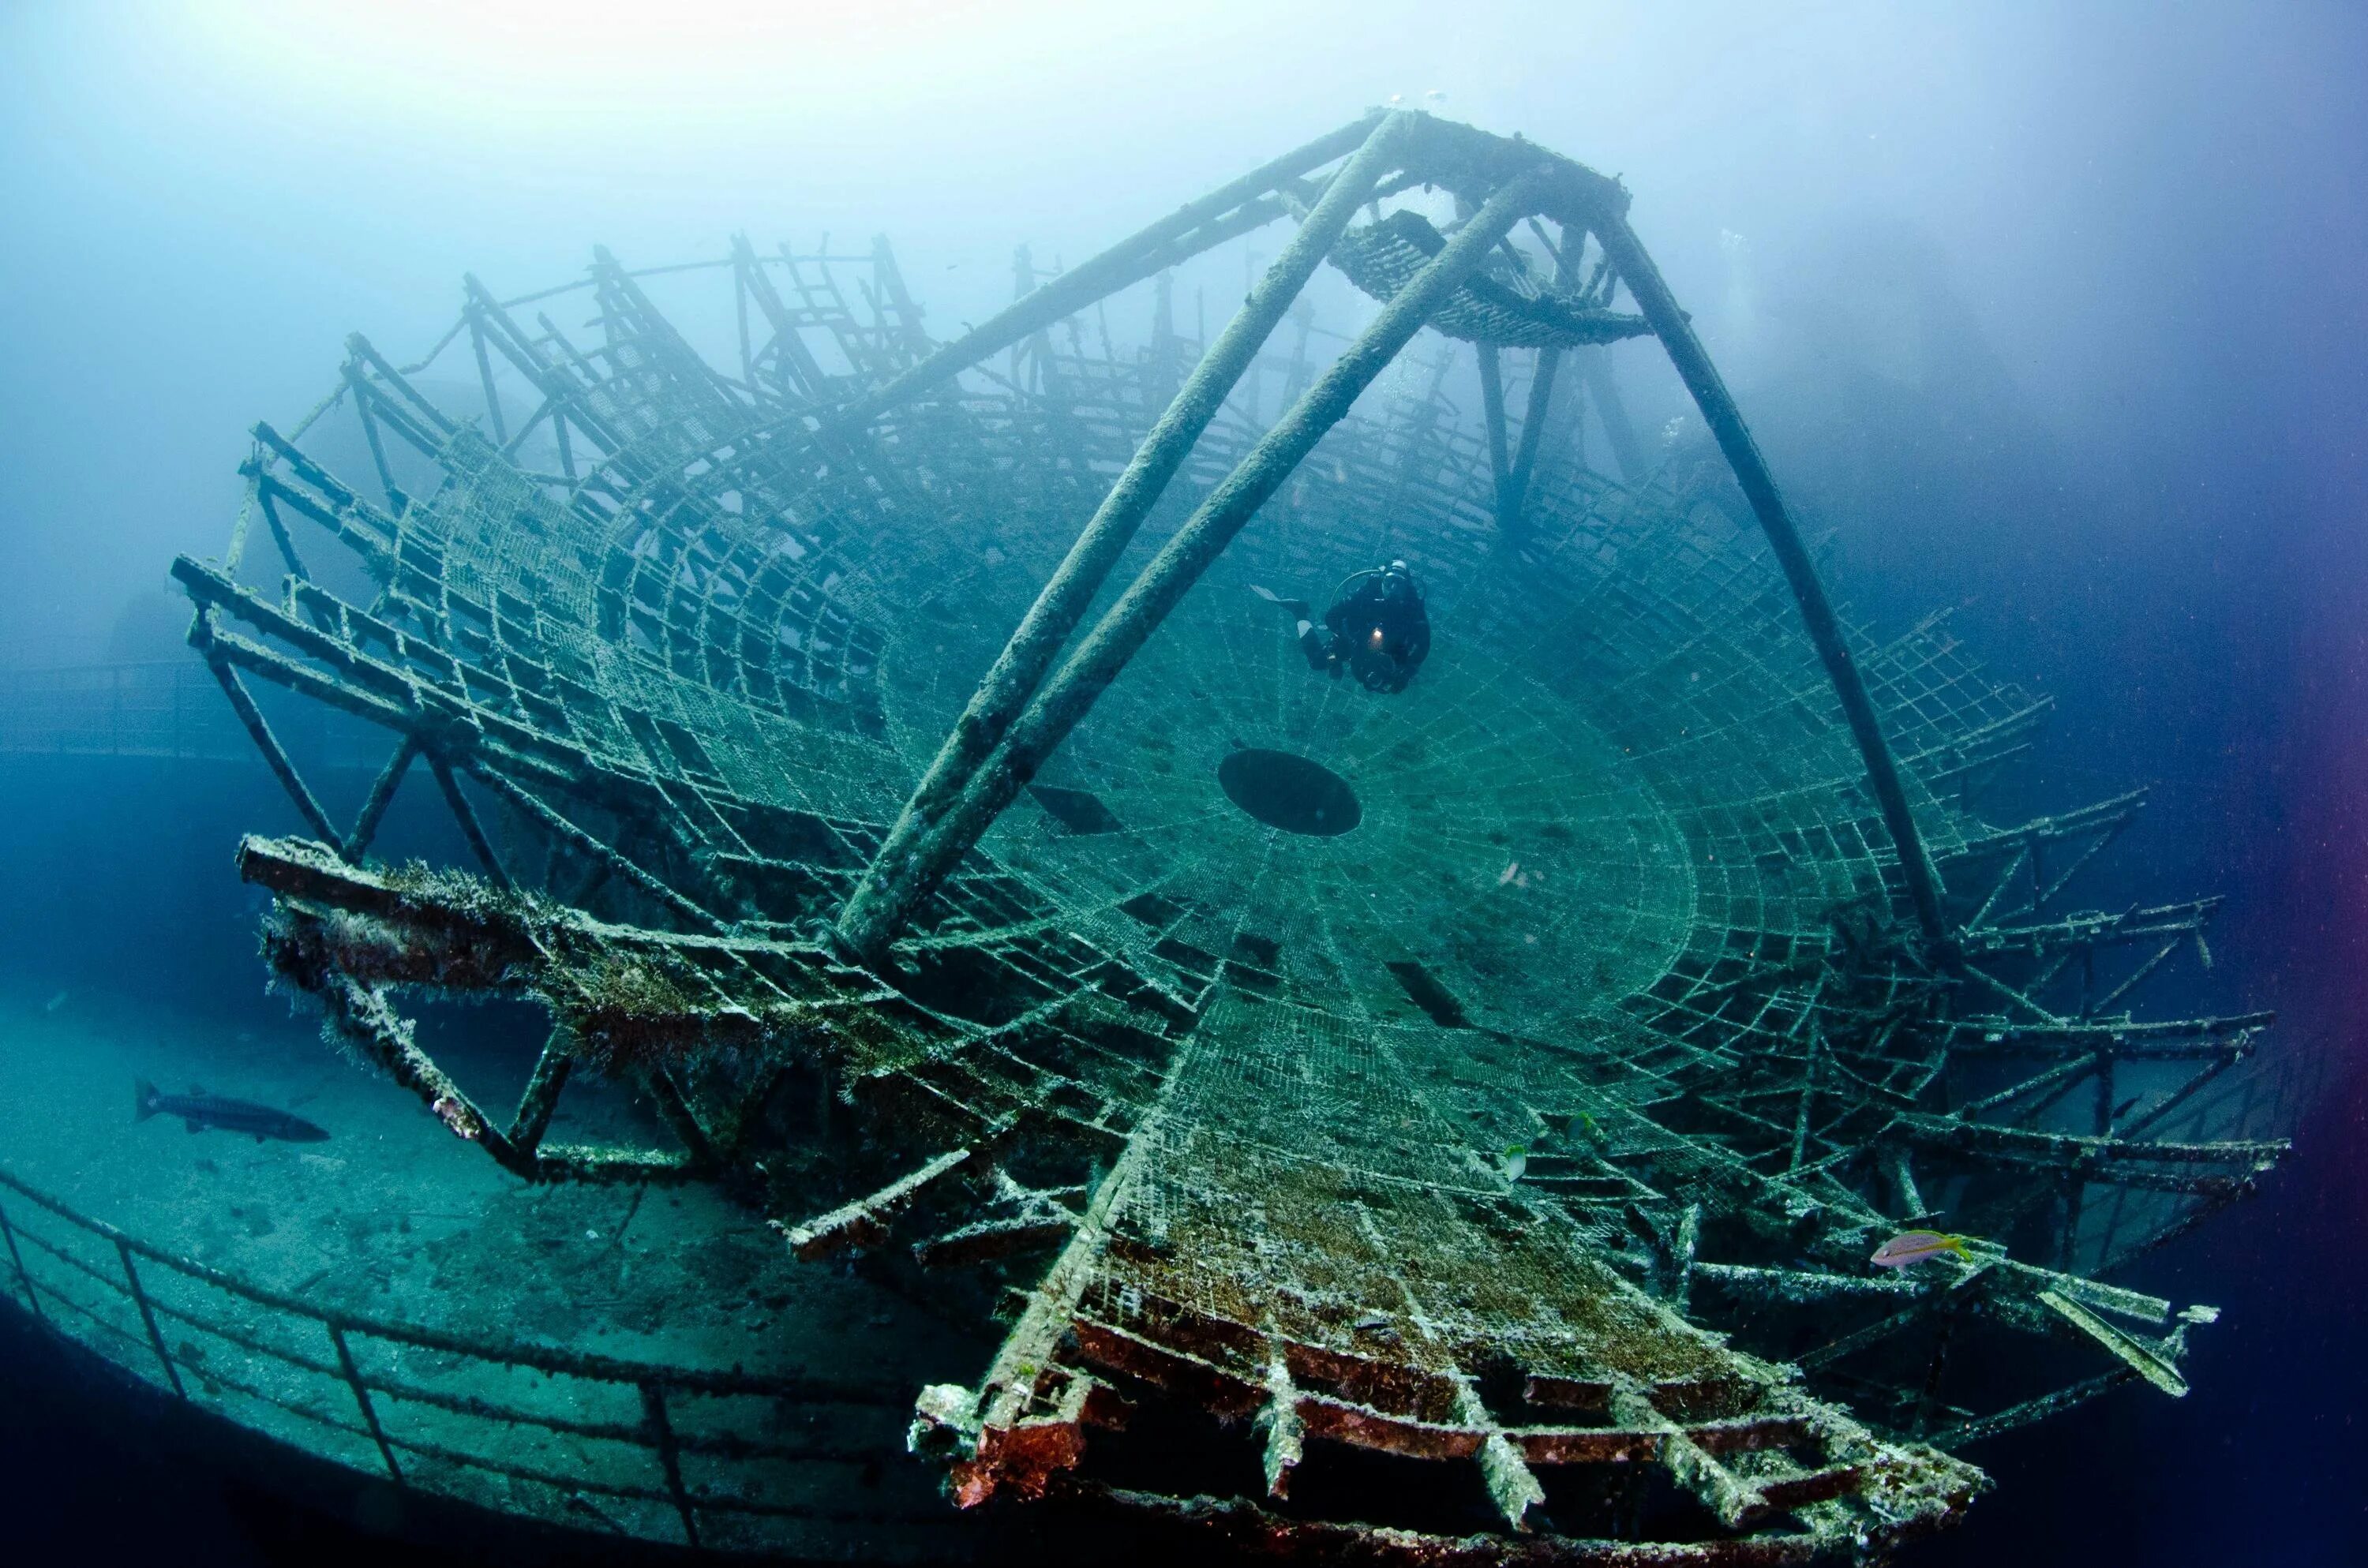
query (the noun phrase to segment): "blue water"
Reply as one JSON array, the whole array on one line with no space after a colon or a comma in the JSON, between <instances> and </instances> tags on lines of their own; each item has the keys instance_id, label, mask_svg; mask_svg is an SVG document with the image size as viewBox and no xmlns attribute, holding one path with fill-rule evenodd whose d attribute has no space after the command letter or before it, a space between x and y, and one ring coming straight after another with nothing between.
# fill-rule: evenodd
<instances>
[{"instance_id":1,"label":"blue water","mask_svg":"<svg viewBox=\"0 0 2368 1568\"><path fill-rule=\"evenodd\" d=\"M571 276L597 240L642 263L715 251L730 233L894 234L941 336L1008 296L1013 244L1076 260L1123 231L1392 93L1547 143L1628 180L1635 222L1736 386L1781 478L1833 544L1836 589L1868 620L1897 627L1941 605L1995 672L2055 698L2050 736L2013 790L2044 806L2157 784L2094 902L2226 893L2201 1007L2277 1006L2276 1049L2322 1053L2328 1087L2260 1198L2148 1260L2131 1284L2225 1309L2189 1364L2195 1391L2177 1404L2125 1392L1975 1453L1998 1489L1911 1562L2343 1564L2368 1561L2368 1355L2358 1335L2368 1120L2368 17L2348 6L1823 7L1777 22L1755 7L1657 8L1367 5L1035 7L991 19L887 4L803 36L762 11L667 6L665 37L635 8L431 6L364 24L282 6L17 5L0 15L0 291L12 317L0 384L0 665L172 655L173 610L156 600L172 554L221 548L250 421L290 418L318 396L347 330L419 347L449 319L465 269L515 290ZM0 993L71 995L216 1032L289 1028L284 1005L261 996L250 900L227 864L239 831L296 825L259 767L0 760ZM295 1516L293 1546L184 1450L126 1432L104 1388L69 1382L0 1417L0 1528L101 1559L167 1551L198 1562L294 1561L344 1528ZM1909 349L1862 319L1871 300L1914 319L1914 397L1871 391ZM1679 407L1646 387L1637 418L1651 432Z\"/></svg>"}]
</instances>

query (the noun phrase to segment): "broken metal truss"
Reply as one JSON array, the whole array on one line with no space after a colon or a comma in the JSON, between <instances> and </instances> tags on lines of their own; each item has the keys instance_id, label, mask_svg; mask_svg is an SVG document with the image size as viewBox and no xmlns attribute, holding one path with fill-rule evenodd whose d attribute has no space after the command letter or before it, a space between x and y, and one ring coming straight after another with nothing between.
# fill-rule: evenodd
<instances>
[{"instance_id":1,"label":"broken metal truss","mask_svg":"<svg viewBox=\"0 0 2368 1568\"><path fill-rule=\"evenodd\" d=\"M1983 677L1937 621L1879 645L1839 619L1732 401L1626 222L1623 189L1543 150L1414 114L1379 114L1271 163L1082 266L1045 275L1021 253L1011 309L951 343L932 339L883 240L864 256L761 255L744 238L712 266L635 274L603 250L584 283L507 301L469 278L460 322L424 362L402 369L356 336L332 397L290 434L256 426L248 506L221 562L179 561L198 648L313 833L243 845L241 872L275 895L267 954L344 1040L526 1180L716 1178L770 1218L801 1257L864 1253L882 1277L1004 1336L978 1383L920 1392L915 1446L944 1456L959 1502L1049 1497L1161 1514L1270 1546L1484 1561L1782 1562L1872 1551L1951 1520L1986 1483L1957 1449L2134 1380L2179 1394L2187 1329L2211 1319L2098 1277L2246 1192L2283 1146L2256 1134L2278 1103L2248 1061L2268 1017L2142 1020L2134 998L2206 929L2211 902L2084 914L2066 890L2140 806L2136 797L2002 829L1975 809L2045 706ZM1395 553L1428 585L1437 652L1399 699L1312 678L1256 583L1309 591ZM513 1114L488 1112L416 1044L405 998L495 994L540 1002L552 1020ZM1644 481L1601 346L1656 336L1732 465L1732 485ZM382 730L393 751L347 825L333 816L273 737L258 679ZM1170 269L1276 222L1292 235L1213 343L1174 331ZM633 1084L679 1144L671 1152L552 1145L552 1108L578 1070ZM1299 834L1219 782L1221 762L1282 753L1356 798L1353 832ZM396 790L424 767L461 828L474 869L385 868L368 852ZM1968 1260L1883 1275L1865 1257L1888 1233L1937 1217L1982 1239ZM1326 259L1373 301L1364 327L1326 360L1302 291ZM728 279L721 369L649 297ZM1589 470L1569 439L1575 395L1594 401L1627 483ZM1138 286L1156 292L1151 341L1115 347L1105 301ZM464 340L481 402L430 395L419 379ZM1466 344L1482 396L1476 428L1444 392Z\"/></svg>"}]
</instances>

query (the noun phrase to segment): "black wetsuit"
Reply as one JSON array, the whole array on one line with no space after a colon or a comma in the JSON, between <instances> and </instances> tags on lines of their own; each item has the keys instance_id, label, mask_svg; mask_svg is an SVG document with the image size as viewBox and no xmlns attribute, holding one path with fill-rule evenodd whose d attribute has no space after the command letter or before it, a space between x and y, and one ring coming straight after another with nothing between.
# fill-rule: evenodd
<instances>
[{"instance_id":1,"label":"black wetsuit","mask_svg":"<svg viewBox=\"0 0 2368 1568\"><path fill-rule=\"evenodd\" d=\"M1429 650L1430 632L1421 590L1408 572L1377 570L1358 574L1326 612L1322 630L1311 626L1301 637L1301 646L1312 668L1338 675L1344 666L1370 690L1385 693L1400 692L1410 682Z\"/></svg>"}]
</instances>

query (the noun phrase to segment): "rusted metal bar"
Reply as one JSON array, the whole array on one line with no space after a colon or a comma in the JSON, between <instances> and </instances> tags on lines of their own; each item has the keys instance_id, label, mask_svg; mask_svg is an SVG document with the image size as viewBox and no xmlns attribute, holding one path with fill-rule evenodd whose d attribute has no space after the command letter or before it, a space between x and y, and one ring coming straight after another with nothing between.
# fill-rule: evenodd
<instances>
[{"instance_id":1,"label":"rusted metal bar","mask_svg":"<svg viewBox=\"0 0 2368 1568\"><path fill-rule=\"evenodd\" d=\"M1935 1448L1949 1451L2057 1415L2104 1393L2136 1380L2137 1372L2124 1365L2093 1378L1930 1436L1926 1440Z\"/></svg>"},{"instance_id":2,"label":"rusted metal bar","mask_svg":"<svg viewBox=\"0 0 2368 1568\"><path fill-rule=\"evenodd\" d=\"M1925 941L1944 963L1954 961L1956 942L1943 912L1940 877L1914 817L1881 721L1808 551L1769 469L1725 385L1660 274L1622 215L1606 210L1592 225L1599 242L1651 325L1720 445L1775 554L1860 751L1867 779L1896 852L1902 879Z\"/></svg>"},{"instance_id":3,"label":"rusted metal bar","mask_svg":"<svg viewBox=\"0 0 2368 1568\"><path fill-rule=\"evenodd\" d=\"M677 1509L688 1545L697 1550L700 1545L695 1510L682 1477L678 1443L667 1414L663 1386L653 1381L645 1381L639 1385L648 1438L659 1458L669 1494Z\"/></svg>"},{"instance_id":4,"label":"rusted metal bar","mask_svg":"<svg viewBox=\"0 0 2368 1568\"><path fill-rule=\"evenodd\" d=\"M187 1400L187 1395L176 1369L164 1343L153 1308L135 1267L131 1248L125 1239L117 1236L115 1244L131 1294L145 1328L152 1347L176 1398Z\"/></svg>"},{"instance_id":5,"label":"rusted metal bar","mask_svg":"<svg viewBox=\"0 0 2368 1568\"><path fill-rule=\"evenodd\" d=\"M15 1232L6 1216L5 1209L0 1209L0 1238L5 1238L13 1266L28 1307L37 1319L47 1322L47 1315L40 1301L38 1292L24 1262Z\"/></svg>"},{"instance_id":6,"label":"rusted metal bar","mask_svg":"<svg viewBox=\"0 0 2368 1568\"><path fill-rule=\"evenodd\" d=\"M366 988L314 954L290 955L290 960L315 983L306 987L321 999L338 1035L404 1088L410 1088L455 1135L484 1147L498 1165L530 1182L541 1175L534 1157L515 1148L463 1092L413 1040L410 1025L399 1017L381 989ZM284 944L290 937L272 938Z\"/></svg>"},{"instance_id":7,"label":"rusted metal bar","mask_svg":"<svg viewBox=\"0 0 2368 1568\"><path fill-rule=\"evenodd\" d=\"M840 423L861 424L923 393L947 379L1104 297L1174 264L1173 243L1292 178L1354 151L1368 139L1381 117L1378 111L1271 162L1190 204L1044 285L841 413Z\"/></svg>"},{"instance_id":8,"label":"rusted metal bar","mask_svg":"<svg viewBox=\"0 0 2368 1568\"><path fill-rule=\"evenodd\" d=\"M359 1373L341 1326L333 1320L325 1324L342 1374L351 1391L370 1435L378 1448L388 1473L397 1486L405 1485L405 1480L382 1428L366 1385Z\"/></svg>"},{"instance_id":9,"label":"rusted metal bar","mask_svg":"<svg viewBox=\"0 0 2368 1568\"><path fill-rule=\"evenodd\" d=\"M2010 1153L2072 1165L2085 1161L2123 1160L2172 1164L2263 1164L2283 1155L2290 1146L2286 1140L2227 1140L2195 1142L2153 1142L2042 1131L1916 1114L1901 1115L1893 1124L1893 1132L1908 1142L1920 1146L1973 1153Z\"/></svg>"},{"instance_id":10,"label":"rusted metal bar","mask_svg":"<svg viewBox=\"0 0 2368 1568\"><path fill-rule=\"evenodd\" d=\"M1389 116L1373 128L1154 427L1036 598L951 731L840 915L837 930L853 953L875 959L918 900L898 902L888 894L907 882L904 869L926 835L954 805L1032 696L1135 533L1257 353L1398 152L1408 129L1405 116Z\"/></svg>"},{"instance_id":11,"label":"rusted metal bar","mask_svg":"<svg viewBox=\"0 0 2368 1568\"><path fill-rule=\"evenodd\" d=\"M999 747L971 773L960 794L928 828L909 831L901 860L877 859L837 926L839 936L858 957L874 957L1026 784L1224 549L1509 228L1528 212L1546 183L1543 172L1533 171L1507 182L1382 311L1368 328L1200 506L1013 722Z\"/></svg>"}]
</instances>

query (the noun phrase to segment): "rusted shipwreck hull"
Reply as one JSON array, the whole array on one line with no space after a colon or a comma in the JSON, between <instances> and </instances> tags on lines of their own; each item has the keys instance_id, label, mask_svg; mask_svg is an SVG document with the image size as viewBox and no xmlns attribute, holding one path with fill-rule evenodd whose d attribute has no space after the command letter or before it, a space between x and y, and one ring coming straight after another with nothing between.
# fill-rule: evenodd
<instances>
[{"instance_id":1,"label":"rusted shipwreck hull","mask_svg":"<svg viewBox=\"0 0 2368 1568\"><path fill-rule=\"evenodd\" d=\"M331 1030L522 1179L723 1181L805 1258L848 1256L1001 1341L975 1384L916 1389L915 1449L945 1464L953 1504L1115 1508L1199 1525L1245 1549L1428 1562L1781 1563L1870 1553L1953 1519L1986 1482L1958 1449L2132 1381L2180 1394L2185 1333L2213 1315L2100 1282L2115 1265L2243 1194L2280 1152L2249 1057L2267 1017L2141 1019L2131 1002L2209 923L2212 903L2081 914L2072 880L2140 808L2137 796L2001 827L1980 815L1980 791L2028 743L2044 705L1984 678L1937 622L1877 645L1839 616L1733 402L1629 227L1621 187L1531 144L1392 112L1312 142L1065 272L1020 271L1011 309L951 343L931 338L883 241L858 258L733 252L667 284L729 282L736 364L703 359L638 276L603 252L582 285L505 303L471 278L460 323L427 362L401 369L358 336L332 399L296 432L257 427L247 509L224 560L176 564L199 609L192 637L312 829L246 841L241 873L276 895L265 945L276 974L324 1006ZM1309 591L1395 554L1427 582L1438 650L1413 688L1387 699L1310 676L1257 584ZM552 1026L515 1110L483 1108L415 1043L407 998L495 994L540 1003ZM1729 468L1641 474L1603 346L1648 335L1666 348ZM257 680L384 730L393 754L349 825L340 825L273 738ZM1289 233L1232 324L1208 343L1175 331L1168 274L1275 224ZM632 1084L679 1145L666 1151L555 1146L544 1132L574 1072ZM384 868L369 850L395 790L424 769L461 824L471 869ZM1974 1256L1890 1276L1865 1262L1884 1236L1944 1211ZM1302 291L1327 261L1369 300L1345 347L1319 354ZM1129 290L1156 297L1149 341L1113 347L1104 301ZM481 403L421 391L424 368L467 342ZM1582 410L1626 465L1616 481L1588 462ZM1354 813L1352 830L1308 829L1306 789Z\"/></svg>"}]
</instances>

